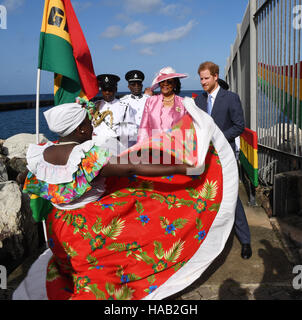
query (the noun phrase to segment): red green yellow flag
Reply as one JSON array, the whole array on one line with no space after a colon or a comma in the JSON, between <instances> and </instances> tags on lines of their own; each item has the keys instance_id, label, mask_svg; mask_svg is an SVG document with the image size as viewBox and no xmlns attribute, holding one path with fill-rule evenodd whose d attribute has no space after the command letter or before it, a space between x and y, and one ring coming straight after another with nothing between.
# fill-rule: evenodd
<instances>
[{"instance_id":1,"label":"red green yellow flag","mask_svg":"<svg viewBox=\"0 0 302 320\"><path fill-rule=\"evenodd\" d=\"M240 148L239 159L252 184L256 187L258 186L258 142L257 133L246 127L244 131L240 137Z\"/></svg>"},{"instance_id":2,"label":"red green yellow flag","mask_svg":"<svg viewBox=\"0 0 302 320\"><path fill-rule=\"evenodd\" d=\"M55 73L54 88L54 104L56 105L71 102L75 102L75 98L79 96L89 100L96 96L99 91L97 79L94 72L92 61L89 49L82 31L72 6L70 0L45 0L44 10L40 36L38 68ZM32 195L30 203L31 208L35 221L41 221L45 219L52 208L51 202L42 198Z\"/></svg>"},{"instance_id":3,"label":"red green yellow flag","mask_svg":"<svg viewBox=\"0 0 302 320\"><path fill-rule=\"evenodd\" d=\"M74 102L76 97L84 97L89 100L96 96L99 91L98 84L94 71L90 52L83 33L72 6L70 0L45 0L44 10L40 36L39 56L38 69L55 72L54 89L54 105L71 102Z\"/></svg>"}]
</instances>

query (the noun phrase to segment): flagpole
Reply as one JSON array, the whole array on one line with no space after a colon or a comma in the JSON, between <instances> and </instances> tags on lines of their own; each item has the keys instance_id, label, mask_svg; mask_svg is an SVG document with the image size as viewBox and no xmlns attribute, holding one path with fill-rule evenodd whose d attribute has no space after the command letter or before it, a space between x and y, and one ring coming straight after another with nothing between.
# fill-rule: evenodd
<instances>
[{"instance_id":1,"label":"flagpole","mask_svg":"<svg viewBox=\"0 0 302 320\"><path fill-rule=\"evenodd\" d=\"M41 69L38 68L37 74L37 78L36 95L36 144L39 144L39 113L40 95L40 81Z\"/></svg>"},{"instance_id":2,"label":"flagpole","mask_svg":"<svg viewBox=\"0 0 302 320\"><path fill-rule=\"evenodd\" d=\"M40 95L40 83L41 69L38 68L37 74L37 78L36 95L36 144L38 144L40 143L39 138L39 113ZM46 245L47 249L48 247L48 242L46 228L45 220L42 221L44 237Z\"/></svg>"}]
</instances>

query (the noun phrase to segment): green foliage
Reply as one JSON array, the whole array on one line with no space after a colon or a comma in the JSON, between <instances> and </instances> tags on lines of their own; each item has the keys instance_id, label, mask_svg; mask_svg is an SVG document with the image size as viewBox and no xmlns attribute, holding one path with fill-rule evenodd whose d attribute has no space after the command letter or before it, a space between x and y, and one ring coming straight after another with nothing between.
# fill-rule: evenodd
<instances>
[{"instance_id":1,"label":"green foliage","mask_svg":"<svg viewBox=\"0 0 302 320\"><path fill-rule=\"evenodd\" d=\"M209 211L217 211L217 213L220 207L221 203L215 203L211 205L209 209Z\"/></svg>"},{"instance_id":2,"label":"green foliage","mask_svg":"<svg viewBox=\"0 0 302 320\"><path fill-rule=\"evenodd\" d=\"M164 250L162 246L162 243L158 242L159 241L154 241L154 252L155 256L159 259L162 259L164 255Z\"/></svg>"},{"instance_id":3,"label":"green foliage","mask_svg":"<svg viewBox=\"0 0 302 320\"><path fill-rule=\"evenodd\" d=\"M183 248L185 241L182 242L180 238L176 243L174 243L172 247L166 252L164 256L167 261L172 262L176 262L180 255L183 249Z\"/></svg>"},{"instance_id":4,"label":"green foliage","mask_svg":"<svg viewBox=\"0 0 302 320\"><path fill-rule=\"evenodd\" d=\"M114 240L120 235L124 227L125 221L120 219L117 217L115 217L107 227L105 227L101 230L104 235Z\"/></svg>"},{"instance_id":5,"label":"green foliage","mask_svg":"<svg viewBox=\"0 0 302 320\"><path fill-rule=\"evenodd\" d=\"M137 200L136 199L135 208L136 206L136 211L140 214L144 212L144 209L142 203Z\"/></svg>"},{"instance_id":6,"label":"green foliage","mask_svg":"<svg viewBox=\"0 0 302 320\"><path fill-rule=\"evenodd\" d=\"M217 181L213 181L209 182L210 181L206 180L205 184L204 184L202 189L199 194L200 194L201 197L208 200L213 201L217 194Z\"/></svg>"},{"instance_id":7,"label":"green foliage","mask_svg":"<svg viewBox=\"0 0 302 320\"><path fill-rule=\"evenodd\" d=\"M102 223L102 219L101 217L97 217L96 223L92 226L92 229L94 233L99 234L101 231L103 227Z\"/></svg>"},{"instance_id":8,"label":"green foliage","mask_svg":"<svg viewBox=\"0 0 302 320\"><path fill-rule=\"evenodd\" d=\"M203 228L202 220L200 218L196 218L196 227L199 231L200 230Z\"/></svg>"},{"instance_id":9,"label":"green foliage","mask_svg":"<svg viewBox=\"0 0 302 320\"><path fill-rule=\"evenodd\" d=\"M126 251L126 247L125 243L113 243L107 246L108 251L109 250L112 251L117 251L119 252Z\"/></svg>"},{"instance_id":10,"label":"green foliage","mask_svg":"<svg viewBox=\"0 0 302 320\"><path fill-rule=\"evenodd\" d=\"M98 288L97 284L90 284L85 287L85 291L89 291L93 293L95 296L97 300L106 300L106 294Z\"/></svg>"}]
</instances>

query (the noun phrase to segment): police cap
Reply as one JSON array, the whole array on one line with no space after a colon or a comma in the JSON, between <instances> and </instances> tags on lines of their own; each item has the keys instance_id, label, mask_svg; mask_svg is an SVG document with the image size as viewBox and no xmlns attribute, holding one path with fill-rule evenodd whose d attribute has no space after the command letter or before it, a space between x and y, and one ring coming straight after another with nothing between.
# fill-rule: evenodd
<instances>
[{"instance_id":1,"label":"police cap","mask_svg":"<svg viewBox=\"0 0 302 320\"><path fill-rule=\"evenodd\" d=\"M125 78L128 82L134 81L138 81L143 82L145 78L144 73L138 70L131 70L126 73Z\"/></svg>"},{"instance_id":2,"label":"police cap","mask_svg":"<svg viewBox=\"0 0 302 320\"><path fill-rule=\"evenodd\" d=\"M219 77L218 82L219 86L225 90L228 90L229 89L229 85L226 83L228 82L226 82L220 78Z\"/></svg>"},{"instance_id":3,"label":"police cap","mask_svg":"<svg viewBox=\"0 0 302 320\"><path fill-rule=\"evenodd\" d=\"M120 79L121 78L116 75L112 74L100 74L102 75L98 75L97 78L99 86L102 89L106 89L118 87L117 86L118 81L120 81Z\"/></svg>"}]
</instances>

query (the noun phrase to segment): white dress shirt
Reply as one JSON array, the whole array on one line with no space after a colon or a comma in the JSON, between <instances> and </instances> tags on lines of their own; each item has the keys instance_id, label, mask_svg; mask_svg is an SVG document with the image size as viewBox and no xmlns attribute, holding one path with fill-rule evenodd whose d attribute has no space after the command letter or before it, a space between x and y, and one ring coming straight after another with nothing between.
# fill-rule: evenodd
<instances>
[{"instance_id":1,"label":"white dress shirt","mask_svg":"<svg viewBox=\"0 0 302 320\"><path fill-rule=\"evenodd\" d=\"M120 99L121 103L122 102L128 103L134 110L136 123L139 127L141 121L144 108L146 101L149 97L149 95L143 94L139 96L131 95L133 94L128 94Z\"/></svg>"},{"instance_id":2,"label":"white dress shirt","mask_svg":"<svg viewBox=\"0 0 302 320\"><path fill-rule=\"evenodd\" d=\"M131 141L135 142L137 141L137 137L138 129L139 129L142 118L142 116L146 101L150 96L145 94L141 94L140 96L136 96L132 94L128 94L120 99L121 103L129 104L130 108L129 112L132 116L131 115L131 120L133 115L134 116L136 125L135 130L135 135L131 137Z\"/></svg>"},{"instance_id":3,"label":"white dress shirt","mask_svg":"<svg viewBox=\"0 0 302 320\"><path fill-rule=\"evenodd\" d=\"M130 106L126 103L122 102L118 99L115 99L109 103L104 100L100 100L95 103L96 107L99 112L103 112L108 110L112 112L113 117L112 128L110 120L111 119L110 115L107 115L102 123L93 129L94 140L103 139L104 136L117 138L126 148L131 146L128 145L128 141L132 141L135 137L136 131L136 126L135 115Z\"/></svg>"},{"instance_id":4,"label":"white dress shirt","mask_svg":"<svg viewBox=\"0 0 302 320\"><path fill-rule=\"evenodd\" d=\"M210 95L211 95L212 109L213 110L214 105L218 92L220 88L219 84L218 86ZM208 99L209 99L209 93L208 95Z\"/></svg>"}]
</instances>

